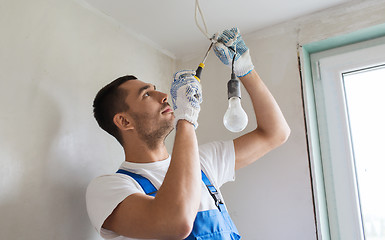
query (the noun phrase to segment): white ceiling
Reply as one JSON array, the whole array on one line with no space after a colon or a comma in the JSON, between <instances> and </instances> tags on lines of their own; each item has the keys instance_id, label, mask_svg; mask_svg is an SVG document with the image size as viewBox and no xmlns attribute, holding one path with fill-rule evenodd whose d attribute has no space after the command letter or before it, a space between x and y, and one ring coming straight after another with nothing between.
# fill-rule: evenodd
<instances>
[{"instance_id":1,"label":"white ceiling","mask_svg":"<svg viewBox=\"0 0 385 240\"><path fill-rule=\"evenodd\" d=\"M195 23L194 17L195 13L195 0L84 0L93 7L124 25L127 29L136 34L146 41L150 42L170 55L178 59L198 53L203 55L210 43L204 35L199 30ZM220 30L234 26L238 26L242 34L247 34L266 27L298 17L348 2L353 0L241 0L200 0L199 2L205 18L210 35Z\"/></svg>"}]
</instances>

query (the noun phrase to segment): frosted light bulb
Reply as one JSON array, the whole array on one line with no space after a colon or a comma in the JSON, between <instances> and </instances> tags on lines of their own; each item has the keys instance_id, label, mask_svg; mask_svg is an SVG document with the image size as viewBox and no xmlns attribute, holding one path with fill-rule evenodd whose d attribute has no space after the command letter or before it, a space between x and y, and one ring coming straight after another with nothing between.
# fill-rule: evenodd
<instances>
[{"instance_id":1,"label":"frosted light bulb","mask_svg":"<svg viewBox=\"0 0 385 240\"><path fill-rule=\"evenodd\" d=\"M232 132L239 132L245 129L248 122L248 118L246 113L243 109L241 105L241 99L240 101L241 96L240 83L236 78L234 74L232 73L231 81L230 79L227 84L228 90L228 97L229 103L228 108L224 116L223 121L224 124L227 129Z\"/></svg>"},{"instance_id":2,"label":"frosted light bulb","mask_svg":"<svg viewBox=\"0 0 385 240\"><path fill-rule=\"evenodd\" d=\"M231 97L229 100L229 105L227 110L224 116L223 121L224 124L227 129L232 132L239 132L243 130L244 130L248 123L248 117L246 113L243 109L241 105L241 102L239 97Z\"/></svg>"}]
</instances>

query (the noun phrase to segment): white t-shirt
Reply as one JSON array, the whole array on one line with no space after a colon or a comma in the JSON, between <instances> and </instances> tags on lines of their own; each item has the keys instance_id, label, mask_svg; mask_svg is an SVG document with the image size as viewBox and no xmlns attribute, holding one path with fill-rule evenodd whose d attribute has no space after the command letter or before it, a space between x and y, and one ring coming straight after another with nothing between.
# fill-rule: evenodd
<instances>
[{"instance_id":1,"label":"white t-shirt","mask_svg":"<svg viewBox=\"0 0 385 240\"><path fill-rule=\"evenodd\" d=\"M131 240L134 238L129 238L119 235L112 231L102 228L104 222L117 206L121 202L130 195L138 192L145 193L140 185L128 175L115 173L113 174L103 175L96 178L91 181L87 189L86 195L87 211L92 224L100 235L105 239L124 240ZM204 171L211 182L216 188L220 194L219 188L225 183L229 181L234 181L235 175L235 157L233 141L226 141L222 142L213 142L199 146L199 152L202 170ZM151 181L154 186L159 189L164 179L170 163L171 157L161 161L150 163L139 163L123 162L120 168L124 169L137 174L141 175ZM202 180L202 191L199 211L204 211L216 208L215 203Z\"/></svg>"}]
</instances>

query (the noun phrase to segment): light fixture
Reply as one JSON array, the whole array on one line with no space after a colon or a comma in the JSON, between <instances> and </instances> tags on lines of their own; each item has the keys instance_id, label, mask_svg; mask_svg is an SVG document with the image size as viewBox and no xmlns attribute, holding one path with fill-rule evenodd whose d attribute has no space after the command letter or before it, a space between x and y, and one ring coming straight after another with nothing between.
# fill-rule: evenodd
<instances>
[{"instance_id":1,"label":"light fixture","mask_svg":"<svg viewBox=\"0 0 385 240\"><path fill-rule=\"evenodd\" d=\"M248 117L246 113L243 109L241 105L241 95L240 82L236 78L234 73L231 73L231 79L227 82L228 92L228 108L223 118L223 122L225 126L229 131L234 132L239 132L245 129L248 123Z\"/></svg>"}]
</instances>

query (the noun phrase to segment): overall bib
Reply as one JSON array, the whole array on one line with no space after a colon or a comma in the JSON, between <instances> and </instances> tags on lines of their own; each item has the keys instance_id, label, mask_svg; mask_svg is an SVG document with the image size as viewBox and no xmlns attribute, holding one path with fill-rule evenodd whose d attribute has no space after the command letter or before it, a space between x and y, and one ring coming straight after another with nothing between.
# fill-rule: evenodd
<instances>
[{"instance_id":1,"label":"overall bib","mask_svg":"<svg viewBox=\"0 0 385 240\"><path fill-rule=\"evenodd\" d=\"M213 198L218 209L207 210L198 212L194 223L192 231L186 239L187 240L237 240L241 238L224 205L215 187L211 183L204 172L201 170L202 176L202 180L205 184L210 194ZM156 195L157 190L151 182L146 178L140 175L122 169L118 169L117 173L124 174L128 175L137 181L147 195L154 196Z\"/></svg>"}]
</instances>

